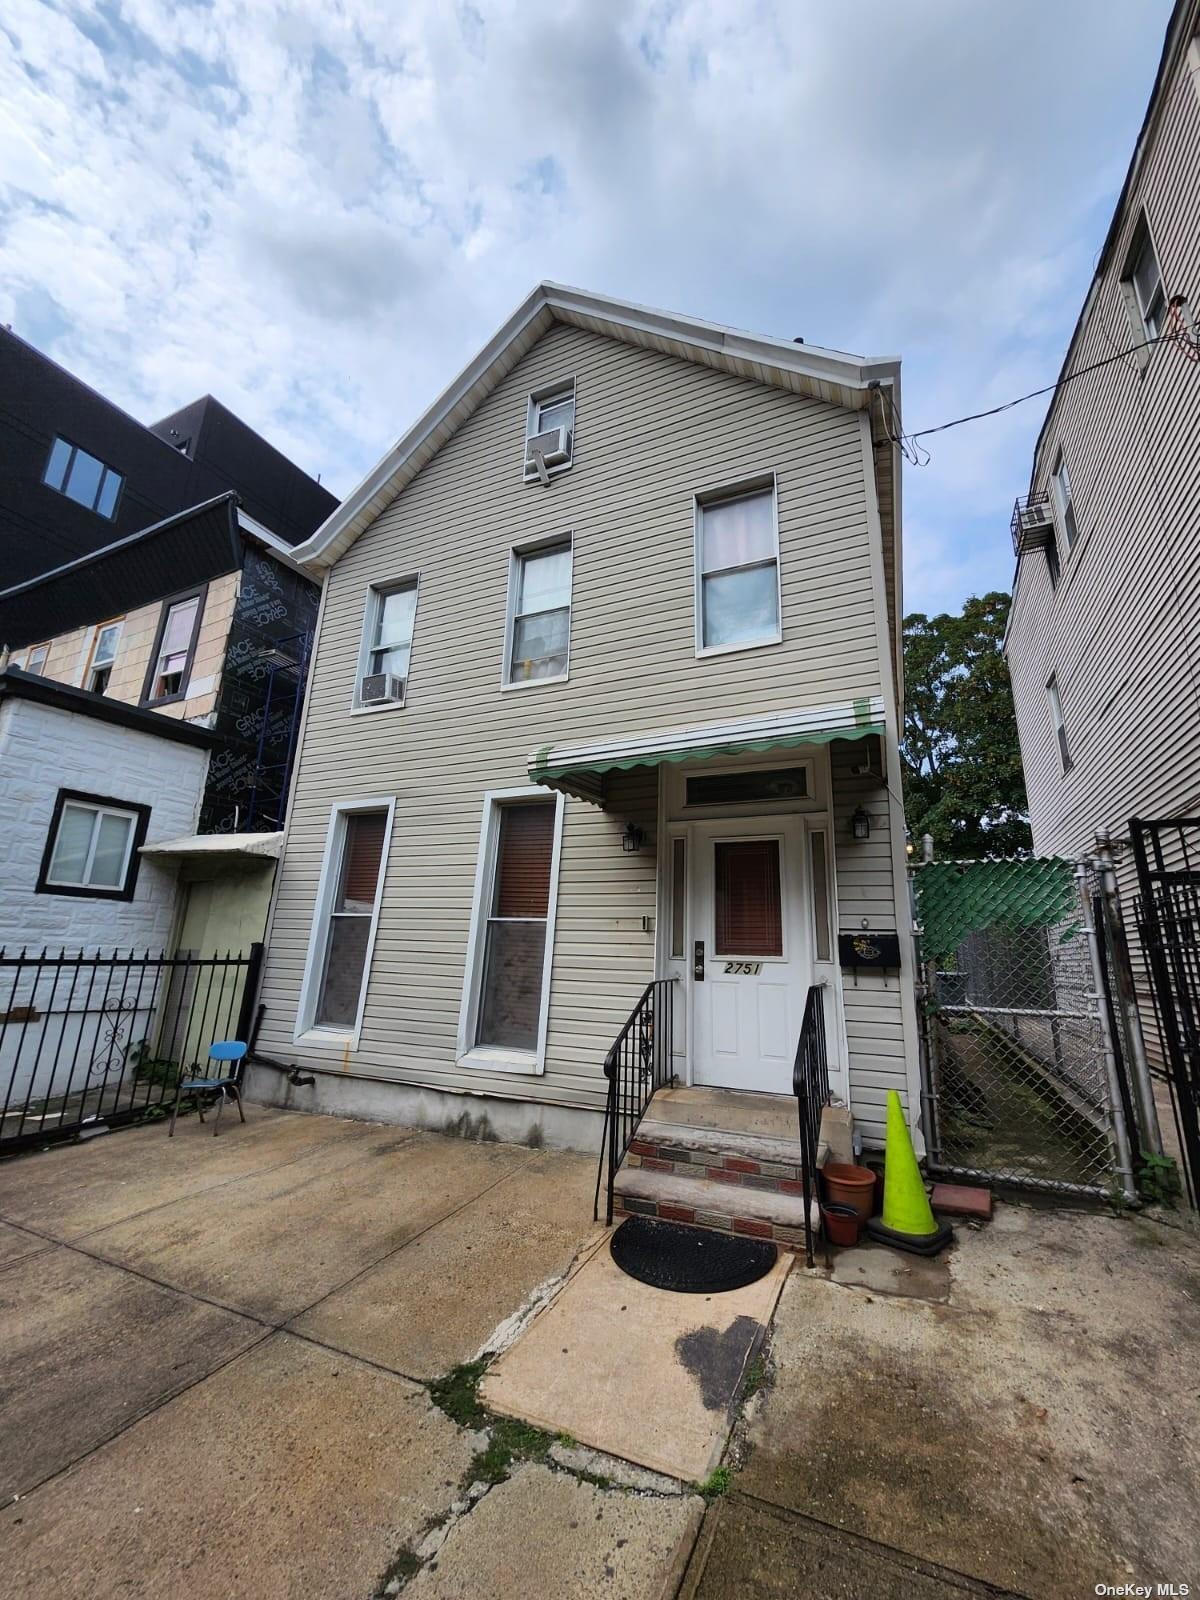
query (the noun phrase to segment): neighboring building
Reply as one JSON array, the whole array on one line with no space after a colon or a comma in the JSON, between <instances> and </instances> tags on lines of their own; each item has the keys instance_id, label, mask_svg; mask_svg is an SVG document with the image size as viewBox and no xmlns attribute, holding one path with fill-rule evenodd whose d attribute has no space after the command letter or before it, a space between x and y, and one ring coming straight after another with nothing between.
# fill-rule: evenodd
<instances>
[{"instance_id":1,"label":"neighboring building","mask_svg":"<svg viewBox=\"0 0 1200 1600\"><path fill-rule=\"evenodd\" d=\"M281 825L320 590L291 556L290 547L248 517L232 492L227 492L54 570L0 592L0 640L11 646L14 667L173 719L210 728L215 736L197 823L200 833L279 830ZM59 753L59 770L72 772L76 756L68 744Z\"/></svg>"},{"instance_id":2,"label":"neighboring building","mask_svg":"<svg viewBox=\"0 0 1200 1600\"><path fill-rule=\"evenodd\" d=\"M234 489L246 513L288 546L309 535L337 504L333 496L215 400L207 396L147 428L7 329L0 328L0 462L0 586L7 588L61 566Z\"/></svg>"},{"instance_id":3,"label":"neighboring building","mask_svg":"<svg viewBox=\"0 0 1200 1600\"><path fill-rule=\"evenodd\" d=\"M606 1091L603 1060L650 979L675 977L674 1066L681 1083L787 1095L809 986L823 983L832 1081L871 1142L882 1138L886 1090L896 1087L917 1119L918 1064L897 740L900 687L899 463L888 418L898 404L899 366L739 332L543 284L297 555L327 581L265 968L261 1051L317 1075L294 1103L406 1122L488 1128L503 1137L596 1148ZM838 934L884 933L901 969L840 968ZM282 1099L284 1078L257 1068L257 1093ZM794 1131L795 1100L775 1102Z\"/></svg>"},{"instance_id":4,"label":"neighboring building","mask_svg":"<svg viewBox=\"0 0 1200 1600\"><path fill-rule=\"evenodd\" d=\"M1127 837L1129 819L1200 815L1200 380L1193 309L1200 292L1200 0L1180 0L1173 13L1145 121L1064 362L1063 376L1082 371L1055 394L1036 447L1028 495L1013 514L1019 561L1005 649L1011 673L1036 853L1075 856L1091 848L1097 828ZM1128 850L1121 865L1127 891L1133 888Z\"/></svg>"},{"instance_id":5,"label":"neighboring building","mask_svg":"<svg viewBox=\"0 0 1200 1600\"><path fill-rule=\"evenodd\" d=\"M5 842L3 871L0 875L0 951L115 950L160 951L172 946L177 914L177 872L175 862L142 857L141 848L194 832L215 735L206 729L10 669L0 672L0 830Z\"/></svg>"}]
</instances>

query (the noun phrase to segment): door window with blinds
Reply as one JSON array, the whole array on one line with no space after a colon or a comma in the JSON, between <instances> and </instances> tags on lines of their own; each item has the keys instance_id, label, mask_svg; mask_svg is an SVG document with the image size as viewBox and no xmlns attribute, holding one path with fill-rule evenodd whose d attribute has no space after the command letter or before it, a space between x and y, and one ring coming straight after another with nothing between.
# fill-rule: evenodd
<instances>
[{"instance_id":1,"label":"door window with blinds","mask_svg":"<svg viewBox=\"0 0 1200 1600\"><path fill-rule=\"evenodd\" d=\"M554 798L488 799L482 840L483 860L475 922L476 938L469 965L461 1043L464 1055L473 1051L509 1053L539 1059L543 1055L550 954L552 950L556 864L562 802Z\"/></svg>"},{"instance_id":2,"label":"door window with blinds","mask_svg":"<svg viewBox=\"0 0 1200 1600\"><path fill-rule=\"evenodd\" d=\"M697 500L696 517L696 643L698 652L721 651L777 642L781 639L779 559L775 495L773 483L745 493Z\"/></svg>"},{"instance_id":3,"label":"door window with blinds","mask_svg":"<svg viewBox=\"0 0 1200 1600\"><path fill-rule=\"evenodd\" d=\"M718 841L714 844L714 955L725 958L778 958L783 956L780 843L773 839Z\"/></svg>"},{"instance_id":4,"label":"door window with blinds","mask_svg":"<svg viewBox=\"0 0 1200 1600\"><path fill-rule=\"evenodd\" d=\"M358 1033L379 906L391 819L390 805L375 807L338 809L332 822L318 899L318 914L310 949L309 969L302 999L299 1032L313 1026L345 1033Z\"/></svg>"}]
</instances>

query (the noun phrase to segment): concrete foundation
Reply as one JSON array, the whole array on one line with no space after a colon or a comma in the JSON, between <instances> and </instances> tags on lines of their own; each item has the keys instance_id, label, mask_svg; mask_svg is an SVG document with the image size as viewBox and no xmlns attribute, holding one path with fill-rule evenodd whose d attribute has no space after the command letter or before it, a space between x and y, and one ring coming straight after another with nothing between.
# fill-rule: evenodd
<instances>
[{"instance_id":1,"label":"concrete foundation","mask_svg":"<svg viewBox=\"0 0 1200 1600\"><path fill-rule=\"evenodd\" d=\"M603 1127L603 1112L485 1095L459 1094L387 1080L336 1072L314 1071L315 1085L295 1088L284 1071L261 1065L248 1068L246 1098L253 1102L289 1110L321 1113L346 1118L422 1129L483 1142L497 1141L533 1147L598 1153Z\"/></svg>"}]
</instances>

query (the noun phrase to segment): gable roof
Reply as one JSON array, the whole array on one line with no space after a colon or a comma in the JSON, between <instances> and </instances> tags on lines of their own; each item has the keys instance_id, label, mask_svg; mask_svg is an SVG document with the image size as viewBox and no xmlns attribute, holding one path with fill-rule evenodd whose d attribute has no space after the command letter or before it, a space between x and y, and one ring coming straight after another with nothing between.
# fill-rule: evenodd
<instances>
[{"instance_id":1,"label":"gable roof","mask_svg":"<svg viewBox=\"0 0 1200 1600\"><path fill-rule=\"evenodd\" d=\"M757 335L543 281L530 294L475 357L309 538L295 547L295 558L317 568L331 567L485 399L531 347L555 323L563 323L850 409L866 409L876 388L889 390L898 412L900 363L897 358L869 359L773 337ZM894 511L890 482L883 501ZM880 438L888 438L888 429L881 425Z\"/></svg>"}]
</instances>

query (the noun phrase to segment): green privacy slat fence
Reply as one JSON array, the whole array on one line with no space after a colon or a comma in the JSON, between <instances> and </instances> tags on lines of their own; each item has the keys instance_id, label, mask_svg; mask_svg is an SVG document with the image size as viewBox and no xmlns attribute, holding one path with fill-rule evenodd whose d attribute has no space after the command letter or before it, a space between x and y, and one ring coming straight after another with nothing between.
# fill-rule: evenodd
<instances>
[{"instance_id":1,"label":"green privacy slat fence","mask_svg":"<svg viewBox=\"0 0 1200 1600\"><path fill-rule=\"evenodd\" d=\"M914 876L924 955L940 961L949 959L968 935L992 928L1014 933L1023 929L1057 927L1071 917L1078 904L1074 883L1075 864L1059 857L966 862L933 862L920 867Z\"/></svg>"}]
</instances>

